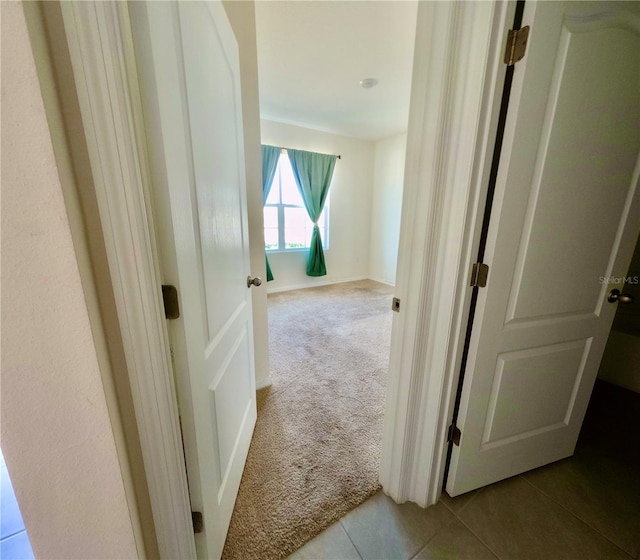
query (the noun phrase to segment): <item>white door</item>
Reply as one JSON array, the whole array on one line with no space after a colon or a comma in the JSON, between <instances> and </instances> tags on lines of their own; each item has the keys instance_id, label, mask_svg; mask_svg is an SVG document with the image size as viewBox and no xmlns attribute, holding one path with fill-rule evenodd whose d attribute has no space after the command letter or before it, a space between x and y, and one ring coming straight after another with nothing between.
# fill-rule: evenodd
<instances>
[{"instance_id":1,"label":"white door","mask_svg":"<svg viewBox=\"0 0 640 560\"><path fill-rule=\"evenodd\" d=\"M532 26L526 56L516 66L485 259L490 268L487 288L480 290L458 423L462 433L460 447L454 446L446 490L454 496L573 454L617 304L608 302L607 278L626 275L640 227L640 195L637 190L640 164L640 3L584 2L535 2L526 0L523 25Z\"/></svg>"},{"instance_id":2,"label":"white door","mask_svg":"<svg viewBox=\"0 0 640 560\"><path fill-rule=\"evenodd\" d=\"M192 509L203 514L204 530L195 536L199 558L220 558L256 419L251 299L247 283L249 264L238 48L222 6L219 2L133 2L130 8L151 166L155 229L158 237L163 283L177 286L181 317L168 323L181 420Z\"/></svg>"}]
</instances>

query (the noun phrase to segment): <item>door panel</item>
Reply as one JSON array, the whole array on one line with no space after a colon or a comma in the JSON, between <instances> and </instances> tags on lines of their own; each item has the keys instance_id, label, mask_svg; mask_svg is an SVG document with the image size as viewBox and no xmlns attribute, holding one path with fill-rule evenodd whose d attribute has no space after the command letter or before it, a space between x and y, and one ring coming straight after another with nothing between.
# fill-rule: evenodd
<instances>
[{"instance_id":1,"label":"door panel","mask_svg":"<svg viewBox=\"0 0 640 560\"><path fill-rule=\"evenodd\" d=\"M163 282L177 285L182 317L168 323L183 433L192 509L203 513L204 531L195 536L199 558L217 558L221 556L256 418L251 300L245 279L250 276L238 48L221 3L207 2L139 2L130 6L151 164L155 227L158 238Z\"/></svg>"},{"instance_id":2,"label":"door panel","mask_svg":"<svg viewBox=\"0 0 640 560\"><path fill-rule=\"evenodd\" d=\"M237 165L220 165L220 162L240 162L238 140L243 134L238 129L235 84L233 70L219 36L209 31L216 26L205 2L179 3L179 12L190 129L192 141L195 195L200 250L202 251L203 273L207 321L209 333L217 333L246 299L246 286L236 281L245 271L243 247L242 209L238 185L241 171ZM221 292L227 295L221 302L218 296ZM216 130L222 133L211 134Z\"/></svg>"},{"instance_id":3,"label":"door panel","mask_svg":"<svg viewBox=\"0 0 640 560\"><path fill-rule=\"evenodd\" d=\"M213 401L212 408L215 412L214 423L218 426L225 426L225 430L219 430L218 446L220 461L219 470L224 479L228 469L232 462L234 449L237 443L237 439L247 418L253 399L246 397L251 395L250 364L249 360L250 350L248 346L249 335L243 330L232 346L224 363L210 385Z\"/></svg>"},{"instance_id":4,"label":"door panel","mask_svg":"<svg viewBox=\"0 0 640 560\"><path fill-rule=\"evenodd\" d=\"M498 355L481 449L492 447L549 430L565 424L571 415L576 392L584 368L585 356L589 349L591 340L589 339L506 352Z\"/></svg>"},{"instance_id":5,"label":"door panel","mask_svg":"<svg viewBox=\"0 0 640 560\"><path fill-rule=\"evenodd\" d=\"M637 155L636 145L628 140L637 135L638 103L632 88L624 87L615 92L616 104L611 103L612 86L638 73L640 54L637 48L637 37L621 29L607 28L586 32L576 23L565 22L562 31L538 153L508 312L508 321L564 314L594 313L600 308L602 288L598 282L572 282L572 290L548 290L548 283L539 281L544 278L597 278L606 268L626 206L630 182ZM635 55L620 57L618 52L633 53L635 48ZM572 220L566 220L568 208L572 214ZM583 154L595 154L586 159Z\"/></svg>"},{"instance_id":6,"label":"door panel","mask_svg":"<svg viewBox=\"0 0 640 560\"><path fill-rule=\"evenodd\" d=\"M606 300L610 287L602 279L625 275L640 228L640 198L638 191L640 140L640 15L637 7L624 3L590 2L526 2L523 24L531 26L527 55L516 65L486 252L490 273L487 288L480 291L458 421L462 434L460 447L454 446L447 485L448 494L455 495L572 455L616 308Z\"/></svg>"}]
</instances>

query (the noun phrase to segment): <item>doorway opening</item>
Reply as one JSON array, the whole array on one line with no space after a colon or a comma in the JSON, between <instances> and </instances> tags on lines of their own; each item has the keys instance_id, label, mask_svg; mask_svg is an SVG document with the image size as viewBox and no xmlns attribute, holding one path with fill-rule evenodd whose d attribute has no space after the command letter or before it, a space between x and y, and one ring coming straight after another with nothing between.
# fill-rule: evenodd
<instances>
[{"instance_id":1,"label":"doorway opening","mask_svg":"<svg viewBox=\"0 0 640 560\"><path fill-rule=\"evenodd\" d=\"M241 551L257 558L266 558L293 551L379 490L378 477L391 325L391 287L368 280L270 294L269 301L270 370L272 385L257 392L258 417L225 547L224 557L233 558Z\"/></svg>"},{"instance_id":2,"label":"doorway opening","mask_svg":"<svg viewBox=\"0 0 640 560\"><path fill-rule=\"evenodd\" d=\"M274 280L268 282L269 385L263 388L258 378L258 418L225 547L224 557L245 554L266 557L293 551L379 490L379 471L386 383L391 339L392 307L398 250L417 3L367 2L300 3L256 3L256 31L260 88L261 144L282 149L274 178L265 195L264 220L265 249ZM312 226L288 159L291 150L337 155L324 210L318 219L326 267L324 276L306 275ZM377 87L364 87L369 76L377 79ZM316 54L325 50L321 61Z\"/></svg>"}]
</instances>

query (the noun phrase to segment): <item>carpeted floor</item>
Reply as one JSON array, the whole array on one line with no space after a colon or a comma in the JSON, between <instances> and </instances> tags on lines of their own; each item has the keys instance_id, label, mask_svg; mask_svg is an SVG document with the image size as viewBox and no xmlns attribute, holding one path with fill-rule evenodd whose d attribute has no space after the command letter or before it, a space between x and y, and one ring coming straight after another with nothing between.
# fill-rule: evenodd
<instances>
[{"instance_id":1,"label":"carpeted floor","mask_svg":"<svg viewBox=\"0 0 640 560\"><path fill-rule=\"evenodd\" d=\"M224 559L277 559L286 557L378 490L378 471L392 314L391 303L392 287L367 280L269 295L270 368L273 385L258 392L258 418L223 554Z\"/></svg>"}]
</instances>

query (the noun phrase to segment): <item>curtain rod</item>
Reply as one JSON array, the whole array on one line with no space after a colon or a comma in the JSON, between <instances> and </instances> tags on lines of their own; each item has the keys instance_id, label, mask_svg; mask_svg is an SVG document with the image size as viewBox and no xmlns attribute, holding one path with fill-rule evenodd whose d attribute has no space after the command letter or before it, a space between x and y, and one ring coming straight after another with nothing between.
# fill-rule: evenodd
<instances>
[{"instance_id":1,"label":"curtain rod","mask_svg":"<svg viewBox=\"0 0 640 560\"><path fill-rule=\"evenodd\" d=\"M288 149L284 147L281 148L282 152L286 152ZM336 158L341 159L341 155L337 155L334 157L338 157ZM332 154L323 154L326 155L334 155Z\"/></svg>"}]
</instances>

